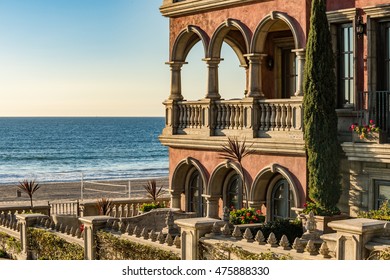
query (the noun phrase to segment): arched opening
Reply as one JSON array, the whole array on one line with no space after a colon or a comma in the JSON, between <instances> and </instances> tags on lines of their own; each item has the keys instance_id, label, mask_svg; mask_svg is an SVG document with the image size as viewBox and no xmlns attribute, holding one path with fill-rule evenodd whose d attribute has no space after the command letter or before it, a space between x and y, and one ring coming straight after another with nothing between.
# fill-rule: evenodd
<instances>
[{"instance_id":1,"label":"arched opening","mask_svg":"<svg viewBox=\"0 0 390 280\"><path fill-rule=\"evenodd\" d=\"M239 58L230 45L224 42L222 46L221 54L222 60L219 66L219 86L221 98L227 100L237 98L242 98L245 96L247 87L247 65L241 65Z\"/></svg>"},{"instance_id":2,"label":"arched opening","mask_svg":"<svg viewBox=\"0 0 390 280\"><path fill-rule=\"evenodd\" d=\"M206 94L207 86L207 66L203 60L205 56L202 44L198 41L191 49L188 54L186 58L186 64L182 68L182 95L185 100L198 100L204 98Z\"/></svg>"},{"instance_id":3,"label":"arched opening","mask_svg":"<svg viewBox=\"0 0 390 280\"><path fill-rule=\"evenodd\" d=\"M225 206L231 209L241 209L243 206L244 195L241 177L233 170L226 178L224 184L225 185L224 190L224 208Z\"/></svg>"},{"instance_id":4,"label":"arched opening","mask_svg":"<svg viewBox=\"0 0 390 280\"><path fill-rule=\"evenodd\" d=\"M300 96L303 76L303 72L302 57L304 54L301 50L305 40L302 30L296 20L286 14L278 12L273 12L264 18L259 24L254 33L251 45L251 52L263 55L261 70L262 89L266 98L272 99L289 98L296 95Z\"/></svg>"},{"instance_id":5,"label":"arched opening","mask_svg":"<svg viewBox=\"0 0 390 280\"><path fill-rule=\"evenodd\" d=\"M299 188L295 178L286 168L277 164L273 164L261 170L256 177L253 183L250 196L252 200L251 203L255 205L264 205L266 208L266 216L267 220L273 220L281 218L295 218L295 212L291 210L291 207L300 207L300 200L303 195Z\"/></svg>"},{"instance_id":6,"label":"arched opening","mask_svg":"<svg viewBox=\"0 0 390 280\"><path fill-rule=\"evenodd\" d=\"M249 51L249 43L251 35L248 28L244 24L237 20L232 19L228 19L218 27L211 38L208 53L208 58L214 61L220 61L219 64L218 74L213 76L214 80L216 78L214 91L218 91L222 99L242 98L245 96L248 86L248 70L249 64L247 59L245 56Z\"/></svg>"}]
</instances>

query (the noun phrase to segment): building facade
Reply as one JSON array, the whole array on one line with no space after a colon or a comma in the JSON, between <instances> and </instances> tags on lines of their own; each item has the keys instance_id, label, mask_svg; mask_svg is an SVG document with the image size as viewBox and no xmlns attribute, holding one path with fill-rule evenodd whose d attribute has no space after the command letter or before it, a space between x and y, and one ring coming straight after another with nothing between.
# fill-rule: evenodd
<instances>
[{"instance_id":1,"label":"building facade","mask_svg":"<svg viewBox=\"0 0 390 280\"><path fill-rule=\"evenodd\" d=\"M303 138L303 73L305 62L305 50L310 18L311 0L164 0L160 9L162 15L170 18L170 50L168 63L171 73L171 85L169 97L164 101L166 116L166 125L160 137L161 143L169 148L171 206L196 213L200 216L222 217L224 207L241 208L246 200L250 206L262 210L269 219L295 217L291 207L302 207L307 197L307 179L305 146ZM388 144L362 143L352 142L352 134L349 128L352 123L367 123L372 118L386 134L388 129L390 72L390 1L328 0L328 15L336 64L339 139L343 148L342 171L343 194L339 204L341 210L353 216L359 211L377 208L382 200L390 197L390 150ZM245 74L245 88L233 99L224 99L224 93L219 91L218 66L223 59L221 52L222 44L227 44L235 53ZM199 99L186 101L186 93L182 91L182 69L186 67L188 55L196 44L201 44L204 53L205 73L207 77L206 93L199 91ZM229 136L244 140L256 152L243 160L243 174L237 163L220 159L221 146L226 144ZM245 187L242 182L241 177L245 175Z\"/></svg>"}]
</instances>

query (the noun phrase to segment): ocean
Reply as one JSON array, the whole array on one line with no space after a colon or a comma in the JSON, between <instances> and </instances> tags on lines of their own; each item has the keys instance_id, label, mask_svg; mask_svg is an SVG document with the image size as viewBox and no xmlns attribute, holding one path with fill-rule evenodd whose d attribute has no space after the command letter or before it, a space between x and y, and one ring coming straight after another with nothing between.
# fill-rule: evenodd
<instances>
[{"instance_id":1,"label":"ocean","mask_svg":"<svg viewBox=\"0 0 390 280\"><path fill-rule=\"evenodd\" d=\"M122 118L112 117L57 117L53 118L27 117L13 118L1 117L0 122L0 184L16 183L25 179L33 179L40 182L65 182L80 181L81 177L88 180L110 180L168 176L168 149L159 142L158 137L164 126L165 118L155 117L126 117Z\"/></svg>"}]
</instances>

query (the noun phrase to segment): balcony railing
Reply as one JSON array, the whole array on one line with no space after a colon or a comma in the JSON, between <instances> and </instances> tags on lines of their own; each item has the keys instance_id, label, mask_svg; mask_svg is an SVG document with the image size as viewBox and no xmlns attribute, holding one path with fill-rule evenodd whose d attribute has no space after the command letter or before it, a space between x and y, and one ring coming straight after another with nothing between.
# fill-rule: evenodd
<instances>
[{"instance_id":1,"label":"balcony railing","mask_svg":"<svg viewBox=\"0 0 390 280\"><path fill-rule=\"evenodd\" d=\"M358 117L360 124L366 123L370 120L374 120L377 126L379 126L384 132L389 132L390 126L390 91L376 91L374 92L362 92L359 96L358 107L357 109L359 113Z\"/></svg>"},{"instance_id":2,"label":"balcony railing","mask_svg":"<svg viewBox=\"0 0 390 280\"><path fill-rule=\"evenodd\" d=\"M297 98L295 99L268 99L248 100L244 99L222 100L210 100L165 102L167 115L165 135L193 135L216 136L224 136L247 135L255 138L260 137L268 138L277 137L297 138L302 139L302 134L303 124L302 118L303 114L302 99Z\"/></svg>"}]
</instances>

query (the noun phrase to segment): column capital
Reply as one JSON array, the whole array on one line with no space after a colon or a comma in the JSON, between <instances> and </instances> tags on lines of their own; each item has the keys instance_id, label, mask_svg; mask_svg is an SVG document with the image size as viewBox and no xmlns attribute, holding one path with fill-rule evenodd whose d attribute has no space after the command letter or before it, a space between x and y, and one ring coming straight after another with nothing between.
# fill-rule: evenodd
<instances>
[{"instance_id":1,"label":"column capital","mask_svg":"<svg viewBox=\"0 0 390 280\"><path fill-rule=\"evenodd\" d=\"M296 54L298 57L303 56L306 54L306 48L302 48L300 49L292 49L291 52L296 53Z\"/></svg>"},{"instance_id":2,"label":"column capital","mask_svg":"<svg viewBox=\"0 0 390 280\"><path fill-rule=\"evenodd\" d=\"M170 66L171 67L181 67L185 64L188 64L188 62L182 61L167 61L169 62L165 62L165 64Z\"/></svg>"},{"instance_id":3,"label":"column capital","mask_svg":"<svg viewBox=\"0 0 390 280\"><path fill-rule=\"evenodd\" d=\"M218 64L225 59L222 58L205 58L201 60L206 62L206 64L210 65L214 64Z\"/></svg>"},{"instance_id":4,"label":"column capital","mask_svg":"<svg viewBox=\"0 0 390 280\"><path fill-rule=\"evenodd\" d=\"M244 57L249 58L247 59L251 61L252 60L261 59L259 60L263 59L263 58L268 56L268 54L258 53L251 53L249 54L244 54Z\"/></svg>"}]
</instances>

